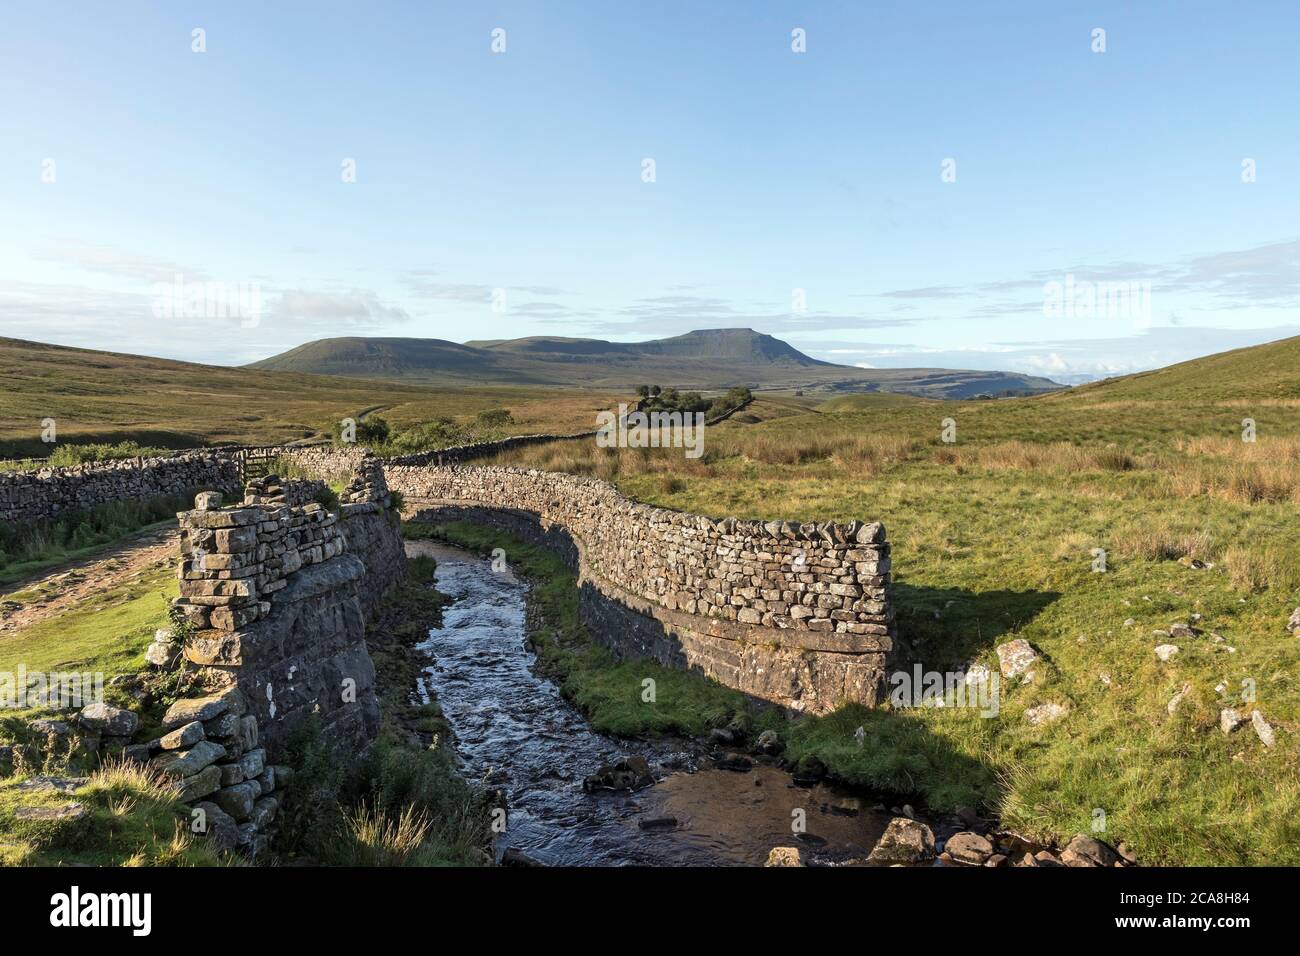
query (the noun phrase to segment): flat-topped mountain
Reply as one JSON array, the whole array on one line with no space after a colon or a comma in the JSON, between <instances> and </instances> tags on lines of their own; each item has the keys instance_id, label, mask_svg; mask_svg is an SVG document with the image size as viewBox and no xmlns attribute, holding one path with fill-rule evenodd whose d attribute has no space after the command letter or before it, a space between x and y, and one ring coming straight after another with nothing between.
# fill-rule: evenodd
<instances>
[{"instance_id":1,"label":"flat-topped mountain","mask_svg":"<svg viewBox=\"0 0 1300 956\"><path fill-rule=\"evenodd\" d=\"M662 339L627 344L586 338L538 336L506 340L476 340L460 344L440 339L347 337L317 340L248 366L257 369L427 382L472 381L481 384L533 384L624 388L653 383L696 389L720 389L735 386L814 389L825 391L891 391L938 398L964 398L979 395L1029 395L1056 390L1063 387L1045 378L1008 372L931 369L864 369L816 360L778 338L749 329L708 329Z\"/></svg>"}]
</instances>

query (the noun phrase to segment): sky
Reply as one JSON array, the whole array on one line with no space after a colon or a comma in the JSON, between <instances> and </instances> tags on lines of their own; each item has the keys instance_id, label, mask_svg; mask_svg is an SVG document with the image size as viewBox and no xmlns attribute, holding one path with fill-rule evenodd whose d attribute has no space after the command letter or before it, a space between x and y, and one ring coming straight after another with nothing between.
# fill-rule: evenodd
<instances>
[{"instance_id":1,"label":"sky","mask_svg":"<svg viewBox=\"0 0 1300 956\"><path fill-rule=\"evenodd\" d=\"M547 334L637 341L701 328L748 327L778 336L819 359L872 367L935 366L1025 371L1072 383L1300 334L1300 56L1300 3L1288 2L659 2L286 2L9 2L0 38L0 336L222 364L242 364L330 335L387 335L465 340Z\"/></svg>"}]
</instances>

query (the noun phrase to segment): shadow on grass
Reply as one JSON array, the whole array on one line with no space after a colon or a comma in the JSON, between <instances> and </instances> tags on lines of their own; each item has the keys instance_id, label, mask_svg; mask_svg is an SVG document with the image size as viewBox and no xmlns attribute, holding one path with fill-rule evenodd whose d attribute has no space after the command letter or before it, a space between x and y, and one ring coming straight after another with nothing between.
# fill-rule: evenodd
<instances>
[{"instance_id":1,"label":"shadow on grass","mask_svg":"<svg viewBox=\"0 0 1300 956\"><path fill-rule=\"evenodd\" d=\"M882 795L892 802L910 802L934 811L951 811L963 806L994 812L1000 803L999 770L991 761L975 755L986 753L981 739L992 732L991 722L980 719L971 712L921 715L917 711L870 708L851 703L823 716L804 716L790 724L784 735L787 745L786 756L794 762L809 756L819 759L835 780Z\"/></svg>"},{"instance_id":2,"label":"shadow on grass","mask_svg":"<svg viewBox=\"0 0 1300 956\"><path fill-rule=\"evenodd\" d=\"M933 588L895 581L893 589L899 644L894 663L899 666L920 662L933 671L959 669L1029 622L1061 596L1059 592L998 590L978 592L957 588Z\"/></svg>"},{"instance_id":3,"label":"shadow on grass","mask_svg":"<svg viewBox=\"0 0 1300 956\"><path fill-rule=\"evenodd\" d=\"M1002 801L1000 769L989 755L997 752L996 719L984 719L981 707L908 709L876 708L848 705L828 715L797 719L787 731L788 755L794 759L813 755L823 762L834 777L846 783L907 798L938 812L966 806L996 813ZM934 588L897 581L893 585L898 641L890 672L908 672L919 663L925 671L958 672L1019 630L1060 597L1059 592L998 590L976 592L959 588Z\"/></svg>"}]
</instances>

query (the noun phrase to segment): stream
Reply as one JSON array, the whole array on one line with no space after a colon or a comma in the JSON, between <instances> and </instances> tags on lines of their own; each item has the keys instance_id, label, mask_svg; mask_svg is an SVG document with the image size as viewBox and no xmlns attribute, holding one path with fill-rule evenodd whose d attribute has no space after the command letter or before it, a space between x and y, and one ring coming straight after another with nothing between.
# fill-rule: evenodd
<instances>
[{"instance_id":1,"label":"stream","mask_svg":"<svg viewBox=\"0 0 1300 956\"><path fill-rule=\"evenodd\" d=\"M758 761L748 773L714 768L701 744L696 741L620 739L596 733L551 681L533 672L536 657L527 647L525 628L526 583L508 571L493 571L490 561L458 548L427 541L410 541L407 554L431 555L437 562L436 587L454 601L444 609L443 622L420 647L432 657L420 686L425 698L436 697L456 737L455 744L465 777L504 792L508 803L507 829L496 838L496 855L556 866L685 865L763 865L773 847L802 845L810 865L843 865L863 861L891 818L857 797L825 784L796 786L787 772ZM638 791L583 791L584 777L628 754L646 758L656 782ZM801 810L806 830L797 836L791 827Z\"/></svg>"}]
</instances>

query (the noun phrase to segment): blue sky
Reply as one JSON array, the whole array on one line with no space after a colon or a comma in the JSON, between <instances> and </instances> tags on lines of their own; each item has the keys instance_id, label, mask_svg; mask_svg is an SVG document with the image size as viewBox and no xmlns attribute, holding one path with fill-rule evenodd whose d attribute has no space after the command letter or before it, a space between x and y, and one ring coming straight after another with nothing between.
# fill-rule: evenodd
<instances>
[{"instance_id":1,"label":"blue sky","mask_svg":"<svg viewBox=\"0 0 1300 956\"><path fill-rule=\"evenodd\" d=\"M1300 333L1300 125L1297 121L1296 3L455 3L9 3L0 37L0 198L0 335L227 364L251 361L315 338L337 335L405 335L461 340L538 334L643 339L698 328L748 326L780 336L810 354L848 364L1009 368L1077 381ZM258 290L256 319L158 312L159 285L176 281ZM1115 282L1136 295L1107 309L1049 309L1044 302L1068 283ZM791 50L794 29L806 31L806 53ZM505 30L505 52L491 50L495 28ZM207 52L193 52L194 29L202 28ZM1243 160L1254 160L1255 182L1243 182ZM644 159L654 159L654 182L643 181Z\"/></svg>"}]
</instances>

